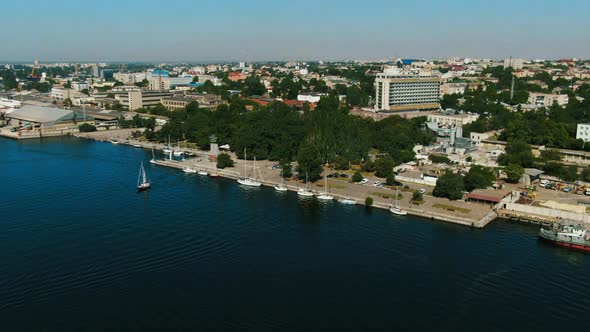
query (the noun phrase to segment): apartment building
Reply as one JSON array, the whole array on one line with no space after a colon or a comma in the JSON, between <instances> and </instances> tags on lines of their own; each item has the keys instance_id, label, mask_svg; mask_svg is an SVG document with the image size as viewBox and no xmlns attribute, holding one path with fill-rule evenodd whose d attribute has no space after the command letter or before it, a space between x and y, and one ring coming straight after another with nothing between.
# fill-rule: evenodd
<instances>
[{"instance_id":1,"label":"apartment building","mask_svg":"<svg viewBox=\"0 0 590 332\"><path fill-rule=\"evenodd\" d=\"M402 69L395 67L388 67L381 73L377 75L375 80L376 96L375 110L403 111L410 110L423 110L440 109L441 80L440 73L427 70L413 68L409 69Z\"/></svg>"},{"instance_id":2,"label":"apartment building","mask_svg":"<svg viewBox=\"0 0 590 332\"><path fill-rule=\"evenodd\" d=\"M581 139L585 142L590 142L590 124L586 123L581 123L577 125L576 138L577 139Z\"/></svg>"},{"instance_id":3,"label":"apartment building","mask_svg":"<svg viewBox=\"0 0 590 332\"><path fill-rule=\"evenodd\" d=\"M155 106L159 104L163 98L167 98L172 96L172 93L167 92L149 91L144 91L140 89L134 89L121 92L115 93L115 99L121 103L125 107L132 111L145 107L151 107Z\"/></svg>"},{"instance_id":4,"label":"apartment building","mask_svg":"<svg viewBox=\"0 0 590 332\"><path fill-rule=\"evenodd\" d=\"M529 96L528 103L539 106L544 106L549 107L555 102L560 106L568 105L569 99L568 95L564 94L558 94L536 93L530 93Z\"/></svg>"}]
</instances>

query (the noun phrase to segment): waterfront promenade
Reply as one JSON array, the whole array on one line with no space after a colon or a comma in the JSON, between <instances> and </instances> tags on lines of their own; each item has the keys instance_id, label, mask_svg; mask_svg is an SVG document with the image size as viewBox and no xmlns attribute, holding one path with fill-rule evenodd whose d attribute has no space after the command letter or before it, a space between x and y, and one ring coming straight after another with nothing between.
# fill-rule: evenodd
<instances>
[{"instance_id":1,"label":"waterfront promenade","mask_svg":"<svg viewBox=\"0 0 590 332\"><path fill-rule=\"evenodd\" d=\"M398 192L402 195L397 204L411 215L478 228L483 228L497 216L490 205L460 201L450 201L444 198L431 197L432 187L407 183L410 189L402 189ZM349 178L328 179L328 191L337 199L350 198L355 200L357 204L364 205L366 197L371 197L373 201L372 207L384 209L388 209L393 203L395 190L391 188L382 188L373 186L372 183L381 179L368 176L369 182L364 185L351 183L349 179L353 171L336 171L340 173L347 173ZM157 158L156 165L174 168L179 170L188 167L209 172L216 171L222 177L236 179L244 172L244 161L236 158L234 153L228 152L235 163L235 167L216 170L215 163L208 160L208 152L192 148L182 147L181 149L190 156L183 160L173 160ZM108 142L115 139L118 144L141 147L147 149L162 150L166 144L130 139L131 133L138 129L121 129L88 133L79 133L74 136ZM263 160L256 163L262 177L261 181L264 186L273 187L277 184L281 183L280 170L271 168L276 162ZM425 189L424 201L418 205L411 202L413 190ZM290 191L296 191L306 185L300 181L292 179L285 180L285 184ZM324 181L318 181L311 185L313 192L320 193L324 191ZM252 161L247 161L247 166L252 166ZM326 174L332 171L327 170Z\"/></svg>"}]
</instances>

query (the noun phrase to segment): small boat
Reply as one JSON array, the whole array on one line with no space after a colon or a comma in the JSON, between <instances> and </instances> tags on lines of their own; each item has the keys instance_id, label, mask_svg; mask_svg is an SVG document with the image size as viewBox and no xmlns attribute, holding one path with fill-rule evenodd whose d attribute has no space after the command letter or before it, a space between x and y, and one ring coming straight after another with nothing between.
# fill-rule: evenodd
<instances>
[{"instance_id":1,"label":"small boat","mask_svg":"<svg viewBox=\"0 0 590 332\"><path fill-rule=\"evenodd\" d=\"M404 216L408 213L399 207L397 202L398 200L398 191L396 188L395 199L395 205L390 207L389 210L392 213L396 215Z\"/></svg>"},{"instance_id":2,"label":"small boat","mask_svg":"<svg viewBox=\"0 0 590 332\"><path fill-rule=\"evenodd\" d=\"M180 149L180 145L178 141L177 144L178 145L177 149L173 149L173 155L179 157L183 155L185 153Z\"/></svg>"},{"instance_id":3,"label":"small boat","mask_svg":"<svg viewBox=\"0 0 590 332\"><path fill-rule=\"evenodd\" d=\"M151 158L149 162L152 164L156 164L156 162L154 150L152 146L152 160Z\"/></svg>"},{"instance_id":4,"label":"small boat","mask_svg":"<svg viewBox=\"0 0 590 332\"><path fill-rule=\"evenodd\" d=\"M115 145L119 144L119 141L115 139L111 139L110 142Z\"/></svg>"},{"instance_id":5,"label":"small boat","mask_svg":"<svg viewBox=\"0 0 590 332\"><path fill-rule=\"evenodd\" d=\"M552 243L556 245L570 248L578 250L590 252L590 235L583 226L575 226L571 225L567 226L563 225L558 225L553 228L549 229L540 228L539 238Z\"/></svg>"},{"instance_id":6,"label":"small boat","mask_svg":"<svg viewBox=\"0 0 590 332\"><path fill-rule=\"evenodd\" d=\"M140 144L133 144L133 147L138 148L142 148L142 145Z\"/></svg>"},{"instance_id":7,"label":"small boat","mask_svg":"<svg viewBox=\"0 0 590 332\"><path fill-rule=\"evenodd\" d=\"M217 172L213 172L208 175L211 177L219 177L219 174Z\"/></svg>"},{"instance_id":8,"label":"small boat","mask_svg":"<svg viewBox=\"0 0 590 332\"><path fill-rule=\"evenodd\" d=\"M281 179L282 179L281 183L274 186L275 191L284 192L288 191L288 187L284 184L284 179L282 175L282 168L281 171Z\"/></svg>"},{"instance_id":9,"label":"small boat","mask_svg":"<svg viewBox=\"0 0 590 332\"><path fill-rule=\"evenodd\" d=\"M338 202L346 205L355 205L357 204L356 200L348 198L344 199L339 199Z\"/></svg>"},{"instance_id":10,"label":"small boat","mask_svg":"<svg viewBox=\"0 0 590 332\"><path fill-rule=\"evenodd\" d=\"M334 199L334 197L328 194L327 187L327 177L324 176L325 184L324 193L321 194L316 197L320 200L328 201Z\"/></svg>"},{"instance_id":11,"label":"small boat","mask_svg":"<svg viewBox=\"0 0 590 332\"><path fill-rule=\"evenodd\" d=\"M396 206L393 206L389 208L389 211L394 214L397 215L403 216L407 215L407 212Z\"/></svg>"},{"instance_id":12,"label":"small boat","mask_svg":"<svg viewBox=\"0 0 590 332\"><path fill-rule=\"evenodd\" d=\"M208 172L203 170L200 170L196 173L198 173L198 175L208 176L209 174Z\"/></svg>"},{"instance_id":13,"label":"small boat","mask_svg":"<svg viewBox=\"0 0 590 332\"><path fill-rule=\"evenodd\" d=\"M166 154L169 154L173 152L172 147L170 143L170 136L169 134L169 139L168 144L164 146L162 151Z\"/></svg>"},{"instance_id":14,"label":"small boat","mask_svg":"<svg viewBox=\"0 0 590 332\"><path fill-rule=\"evenodd\" d=\"M310 190L306 188L300 188L297 193L299 196L306 197L313 197L313 192Z\"/></svg>"},{"instance_id":15,"label":"small boat","mask_svg":"<svg viewBox=\"0 0 590 332\"><path fill-rule=\"evenodd\" d=\"M194 174L198 172L196 170L192 168L187 166L188 167L183 168L183 172L191 174Z\"/></svg>"},{"instance_id":16,"label":"small boat","mask_svg":"<svg viewBox=\"0 0 590 332\"><path fill-rule=\"evenodd\" d=\"M147 178L147 177L143 164L143 160L141 163L137 184L137 190L139 191L143 191L147 190L151 188L151 183Z\"/></svg>"},{"instance_id":17,"label":"small boat","mask_svg":"<svg viewBox=\"0 0 590 332\"><path fill-rule=\"evenodd\" d=\"M244 172L245 176L241 177L238 178L237 181L239 184L252 187L260 187L262 183L256 179L252 178L247 175L247 169L246 160L247 162L246 155L246 149L244 149ZM256 169L255 165L256 161L254 158L254 173Z\"/></svg>"},{"instance_id":18,"label":"small boat","mask_svg":"<svg viewBox=\"0 0 590 332\"><path fill-rule=\"evenodd\" d=\"M309 187L307 173L306 174L306 188L300 188L297 192L298 196L305 197L313 197L313 193L311 189L309 189Z\"/></svg>"}]
</instances>

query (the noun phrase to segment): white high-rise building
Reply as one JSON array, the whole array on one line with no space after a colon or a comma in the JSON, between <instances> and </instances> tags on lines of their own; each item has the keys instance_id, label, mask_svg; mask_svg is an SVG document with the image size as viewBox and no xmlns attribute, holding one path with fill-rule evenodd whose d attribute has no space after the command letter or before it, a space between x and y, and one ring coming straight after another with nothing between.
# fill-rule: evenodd
<instances>
[{"instance_id":1,"label":"white high-rise building","mask_svg":"<svg viewBox=\"0 0 590 332\"><path fill-rule=\"evenodd\" d=\"M439 72L419 69L403 69L395 67L390 67L385 69L383 73L377 75L375 80L376 96L375 110L403 111L410 110L419 110L440 109L440 96L441 78Z\"/></svg>"}]
</instances>

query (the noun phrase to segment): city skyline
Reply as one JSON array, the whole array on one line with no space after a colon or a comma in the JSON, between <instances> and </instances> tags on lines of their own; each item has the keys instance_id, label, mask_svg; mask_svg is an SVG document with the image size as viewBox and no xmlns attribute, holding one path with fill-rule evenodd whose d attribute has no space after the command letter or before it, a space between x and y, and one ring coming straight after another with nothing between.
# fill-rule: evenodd
<instances>
[{"instance_id":1,"label":"city skyline","mask_svg":"<svg viewBox=\"0 0 590 332\"><path fill-rule=\"evenodd\" d=\"M590 38L584 34L590 26L584 15L590 11L590 2L571 0L558 7L547 1L495 1L494 7L462 0L444 3L428 1L415 4L408 2L394 4L380 0L370 0L361 5L348 1L324 1L317 3L308 0L279 4L266 0L252 0L245 3L234 1L203 1L196 4L185 0L163 5L155 1L127 1L121 4L110 1L83 3L66 0L59 4L31 1L26 4L13 2L3 5L7 16L0 23L0 29L10 32L0 35L0 61L81 61L134 61L143 62L158 61L177 62L299 60L381 60L396 56L407 57L442 58L458 56L481 58L505 58L510 56L533 59L577 57L590 58ZM27 20L22 20L16 13L27 12Z\"/></svg>"}]
</instances>

